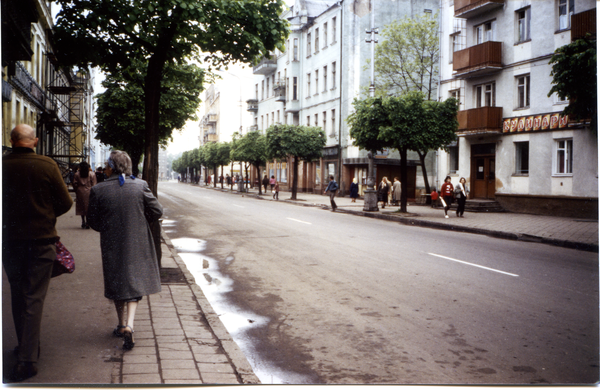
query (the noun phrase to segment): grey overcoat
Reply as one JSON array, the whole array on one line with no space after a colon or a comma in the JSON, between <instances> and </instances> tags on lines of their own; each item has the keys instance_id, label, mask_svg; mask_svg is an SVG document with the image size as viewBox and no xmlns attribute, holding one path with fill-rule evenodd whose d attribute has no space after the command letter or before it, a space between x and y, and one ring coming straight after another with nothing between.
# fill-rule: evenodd
<instances>
[{"instance_id":1,"label":"grey overcoat","mask_svg":"<svg viewBox=\"0 0 600 390\"><path fill-rule=\"evenodd\" d=\"M162 207L144 180L126 178L123 186L119 185L118 174L113 174L110 178L91 188L88 212L88 223L92 229L100 232L105 292L105 297L114 300L127 300L159 292L161 288L157 257L149 223L157 220L163 213Z\"/></svg>"}]
</instances>

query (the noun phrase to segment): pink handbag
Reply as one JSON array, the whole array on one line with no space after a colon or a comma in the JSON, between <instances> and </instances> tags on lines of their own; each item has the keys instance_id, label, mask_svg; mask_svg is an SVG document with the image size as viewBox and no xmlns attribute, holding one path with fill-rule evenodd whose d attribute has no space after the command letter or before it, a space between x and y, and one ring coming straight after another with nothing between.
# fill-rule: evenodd
<instances>
[{"instance_id":1,"label":"pink handbag","mask_svg":"<svg viewBox=\"0 0 600 390\"><path fill-rule=\"evenodd\" d=\"M73 256L62 243L61 243L59 239L56 243L56 259L55 259L51 276L54 277L61 275L64 273L73 273L75 269L75 265Z\"/></svg>"}]
</instances>

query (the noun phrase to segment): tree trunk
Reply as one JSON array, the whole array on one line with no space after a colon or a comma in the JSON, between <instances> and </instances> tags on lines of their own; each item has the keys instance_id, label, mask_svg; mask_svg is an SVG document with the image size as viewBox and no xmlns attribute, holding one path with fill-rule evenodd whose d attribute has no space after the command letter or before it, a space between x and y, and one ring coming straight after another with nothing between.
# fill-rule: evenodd
<instances>
[{"instance_id":1,"label":"tree trunk","mask_svg":"<svg viewBox=\"0 0 600 390\"><path fill-rule=\"evenodd\" d=\"M291 200L296 200L297 198L298 175L298 160L297 156L293 156L292 158L294 159L293 166L293 172L292 189Z\"/></svg>"},{"instance_id":2,"label":"tree trunk","mask_svg":"<svg viewBox=\"0 0 600 390\"><path fill-rule=\"evenodd\" d=\"M256 169L256 171L258 175L259 181L258 190L258 194L261 195L262 195L262 180L260 176L260 164L253 164Z\"/></svg>"},{"instance_id":3,"label":"tree trunk","mask_svg":"<svg viewBox=\"0 0 600 390\"><path fill-rule=\"evenodd\" d=\"M223 167L221 164L221 174L219 178L220 183L221 185L221 189L225 188L224 187L224 180L221 180L221 177L223 177Z\"/></svg>"},{"instance_id":4,"label":"tree trunk","mask_svg":"<svg viewBox=\"0 0 600 390\"><path fill-rule=\"evenodd\" d=\"M421 151L417 151L418 154L421 162L422 171L425 187L426 192L428 195L431 191L426 168L425 163L425 159L427 155L427 151L423 154Z\"/></svg>"},{"instance_id":5,"label":"tree trunk","mask_svg":"<svg viewBox=\"0 0 600 390\"><path fill-rule=\"evenodd\" d=\"M249 182L248 172L249 164L244 164L244 169L246 174L244 178L244 182L246 190L246 192L248 192L248 188ZM246 178L248 178L248 182L246 182Z\"/></svg>"},{"instance_id":6,"label":"tree trunk","mask_svg":"<svg viewBox=\"0 0 600 390\"><path fill-rule=\"evenodd\" d=\"M136 176L137 177L139 173L139 164L143 154L142 150L138 152L130 151L128 152L132 161L132 175Z\"/></svg>"},{"instance_id":7,"label":"tree trunk","mask_svg":"<svg viewBox=\"0 0 600 390\"><path fill-rule=\"evenodd\" d=\"M401 158L401 203L400 212L407 212L407 196L408 186L407 179L408 181L407 164L407 149L408 148L404 147L399 150Z\"/></svg>"}]
</instances>

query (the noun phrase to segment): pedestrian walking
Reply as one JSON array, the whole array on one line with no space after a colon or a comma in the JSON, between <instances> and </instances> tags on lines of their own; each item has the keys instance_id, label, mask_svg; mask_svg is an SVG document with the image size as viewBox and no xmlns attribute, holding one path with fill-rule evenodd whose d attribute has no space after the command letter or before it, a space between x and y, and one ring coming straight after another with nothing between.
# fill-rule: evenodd
<instances>
[{"instance_id":1,"label":"pedestrian walking","mask_svg":"<svg viewBox=\"0 0 600 390\"><path fill-rule=\"evenodd\" d=\"M432 189L431 196L431 207L433 208L437 207L438 203L439 195L435 187Z\"/></svg>"},{"instance_id":2,"label":"pedestrian walking","mask_svg":"<svg viewBox=\"0 0 600 390\"><path fill-rule=\"evenodd\" d=\"M276 182L275 176L273 175L272 175L270 180L269 182L271 190L273 190L274 186Z\"/></svg>"},{"instance_id":3,"label":"pedestrian walking","mask_svg":"<svg viewBox=\"0 0 600 390\"><path fill-rule=\"evenodd\" d=\"M276 182L274 186L273 193L273 199L274 199L278 200L279 188L279 182Z\"/></svg>"},{"instance_id":4,"label":"pedestrian walking","mask_svg":"<svg viewBox=\"0 0 600 390\"><path fill-rule=\"evenodd\" d=\"M329 192L330 202L331 207L333 212L335 212L337 208L337 207L336 203L334 199L337 191L339 187L335 180L333 175L329 175L329 182L327 187L324 192L324 194L328 192Z\"/></svg>"},{"instance_id":5,"label":"pedestrian walking","mask_svg":"<svg viewBox=\"0 0 600 390\"><path fill-rule=\"evenodd\" d=\"M89 229L89 226L86 220L88 209L90 189L97 184L96 176L91 170L86 161L80 163L78 171L74 175L73 187L76 194L76 215L81 215L82 225L81 224L82 229Z\"/></svg>"},{"instance_id":6,"label":"pedestrian walking","mask_svg":"<svg viewBox=\"0 0 600 390\"><path fill-rule=\"evenodd\" d=\"M97 183L103 182L104 180L104 174L103 170L101 166L98 166L94 174L95 174Z\"/></svg>"},{"instance_id":7,"label":"pedestrian walking","mask_svg":"<svg viewBox=\"0 0 600 390\"><path fill-rule=\"evenodd\" d=\"M265 173L263 180L262 181L262 185L264 186L264 190L266 194L267 192L267 188L269 184L269 180L267 175Z\"/></svg>"},{"instance_id":8,"label":"pedestrian walking","mask_svg":"<svg viewBox=\"0 0 600 390\"><path fill-rule=\"evenodd\" d=\"M88 222L93 229L100 232L105 297L114 301L119 323L112 333L116 336L124 338L123 348L130 351L134 346L134 320L138 303L144 296L160 292L161 284L157 256L150 226L150 222L155 222L162 214L163 209L145 181L130 176L132 164L129 155L122 151L112 151L108 160L106 170L107 180L91 189Z\"/></svg>"},{"instance_id":9,"label":"pedestrian walking","mask_svg":"<svg viewBox=\"0 0 600 390\"><path fill-rule=\"evenodd\" d=\"M399 205L401 200L401 183L398 178L399 177L395 177L392 189L392 194L393 204L395 205Z\"/></svg>"},{"instance_id":10,"label":"pedestrian walking","mask_svg":"<svg viewBox=\"0 0 600 390\"><path fill-rule=\"evenodd\" d=\"M457 200L458 204L456 213L457 217L464 217L464 213L467 197L468 189L467 191L466 180L464 177L461 177L459 181L454 190L454 195Z\"/></svg>"},{"instance_id":11,"label":"pedestrian walking","mask_svg":"<svg viewBox=\"0 0 600 390\"><path fill-rule=\"evenodd\" d=\"M38 142L33 128L25 124L19 124L11 131L10 142L13 148L11 154L3 156L2 163L2 217L3 221L2 238L2 262L10 285L12 313L18 344L15 350L18 362L7 378L13 382L22 381L36 375L38 371L37 364L40 353L40 338L43 306L52 274L53 264L56 257L56 244L58 236L55 226L57 217L65 213L71 208L73 201L56 162L48 157L36 154L34 150Z\"/></svg>"},{"instance_id":12,"label":"pedestrian walking","mask_svg":"<svg viewBox=\"0 0 600 390\"><path fill-rule=\"evenodd\" d=\"M382 208L384 208L388 201L388 195L390 188L390 184L387 179L387 177L383 177L378 187L377 193L378 197L378 202L382 202Z\"/></svg>"},{"instance_id":13,"label":"pedestrian walking","mask_svg":"<svg viewBox=\"0 0 600 390\"><path fill-rule=\"evenodd\" d=\"M352 199L351 202L355 203L357 198L358 198L359 188L356 178L353 178L353 182L350 185L350 198Z\"/></svg>"},{"instance_id":14,"label":"pedestrian walking","mask_svg":"<svg viewBox=\"0 0 600 390\"><path fill-rule=\"evenodd\" d=\"M454 187L451 182L451 177L447 175L441 187L440 194L442 198L442 203L444 207L445 218L449 218L447 213L453 200L454 192Z\"/></svg>"}]
</instances>

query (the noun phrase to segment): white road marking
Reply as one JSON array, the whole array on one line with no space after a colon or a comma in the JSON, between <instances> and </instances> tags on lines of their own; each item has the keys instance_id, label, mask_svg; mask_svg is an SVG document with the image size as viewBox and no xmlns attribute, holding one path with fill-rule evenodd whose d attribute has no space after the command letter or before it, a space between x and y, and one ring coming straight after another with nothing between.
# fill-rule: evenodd
<instances>
[{"instance_id":1,"label":"white road marking","mask_svg":"<svg viewBox=\"0 0 600 390\"><path fill-rule=\"evenodd\" d=\"M519 275L514 274L483 266L463 261L448 257L432 253L427 253L430 255L456 262L484 269L508 275L510 276L519 277Z\"/></svg>"},{"instance_id":2,"label":"white road marking","mask_svg":"<svg viewBox=\"0 0 600 390\"><path fill-rule=\"evenodd\" d=\"M291 218L286 218L289 220L291 220L297 222L306 224L311 225L313 224L308 222L307 222Z\"/></svg>"}]
</instances>

